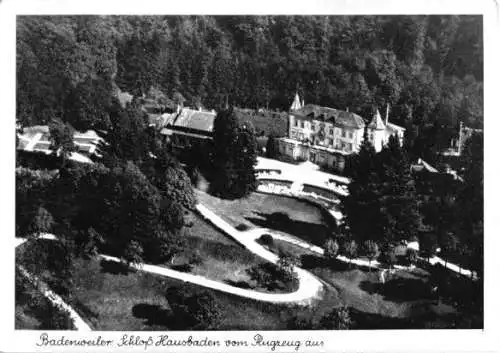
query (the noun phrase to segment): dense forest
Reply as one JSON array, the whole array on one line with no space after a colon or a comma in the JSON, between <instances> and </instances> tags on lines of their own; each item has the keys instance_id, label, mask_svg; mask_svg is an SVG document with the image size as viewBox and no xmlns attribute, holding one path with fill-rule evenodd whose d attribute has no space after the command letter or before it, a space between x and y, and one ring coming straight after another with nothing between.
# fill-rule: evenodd
<instances>
[{"instance_id":1,"label":"dense forest","mask_svg":"<svg viewBox=\"0 0 500 353\"><path fill-rule=\"evenodd\" d=\"M56 116L80 129L105 124L113 93L119 89L137 96L147 95L151 88L162 91L170 100L185 101L186 105L217 109L228 101L230 105L248 108L288 109L297 89L307 102L358 112L367 118L376 106L385 110L387 103L391 108L391 120L407 127L409 138L428 130L426 145L446 145L462 120L469 126L481 128L483 123L483 57L482 18L478 16L53 16L48 17L28 16L17 19L17 119L25 125L45 123Z\"/></svg>"}]
</instances>

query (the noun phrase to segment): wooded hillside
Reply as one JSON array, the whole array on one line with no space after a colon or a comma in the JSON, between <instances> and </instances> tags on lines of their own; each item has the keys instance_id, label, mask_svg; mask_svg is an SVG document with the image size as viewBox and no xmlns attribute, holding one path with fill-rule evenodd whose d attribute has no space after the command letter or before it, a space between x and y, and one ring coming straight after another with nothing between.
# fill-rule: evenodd
<instances>
[{"instance_id":1,"label":"wooded hillside","mask_svg":"<svg viewBox=\"0 0 500 353\"><path fill-rule=\"evenodd\" d=\"M483 57L482 18L478 16L139 16L26 16L18 18L17 47L17 99L18 119L25 124L44 123L53 117L59 117L78 128L85 128L106 121L112 92L117 87L134 95L146 94L154 86L172 99L184 97L187 105L216 109L228 100L231 105L248 108L288 109L297 89L307 102L354 111L366 116L377 106L383 109L390 102L392 120L408 128L409 136L430 128L431 143L445 144L450 135L454 134L460 120L473 127L483 127Z\"/></svg>"}]
</instances>

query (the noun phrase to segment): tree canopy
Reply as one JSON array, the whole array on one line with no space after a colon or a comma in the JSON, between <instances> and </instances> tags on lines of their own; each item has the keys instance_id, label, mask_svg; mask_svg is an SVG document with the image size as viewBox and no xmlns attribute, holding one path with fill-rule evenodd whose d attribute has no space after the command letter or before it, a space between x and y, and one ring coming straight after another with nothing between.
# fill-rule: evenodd
<instances>
[{"instance_id":1,"label":"tree canopy","mask_svg":"<svg viewBox=\"0 0 500 353\"><path fill-rule=\"evenodd\" d=\"M455 134L460 120L473 127L481 127L483 119L483 45L481 16L420 16L20 16L17 25L17 118L26 125L44 123L59 117L79 130L107 126L111 97L120 89L137 97L148 94L152 87L166 93L165 104L172 101L193 106L218 109L226 104L243 107L287 110L297 89L306 102L361 113L370 112L373 105L391 104L391 120L416 132L415 137L420 155L431 145L447 144L450 136ZM430 129L435 122L444 133L432 135ZM430 141L419 143L423 130Z\"/></svg>"},{"instance_id":2,"label":"tree canopy","mask_svg":"<svg viewBox=\"0 0 500 353\"><path fill-rule=\"evenodd\" d=\"M214 124L214 132L213 169L211 180L211 191L216 195L226 198L239 198L245 196L256 189L257 184L255 172L254 168L257 162L257 144L254 132L253 127L250 123L241 118L238 118L233 109L218 112Z\"/></svg>"}]
</instances>

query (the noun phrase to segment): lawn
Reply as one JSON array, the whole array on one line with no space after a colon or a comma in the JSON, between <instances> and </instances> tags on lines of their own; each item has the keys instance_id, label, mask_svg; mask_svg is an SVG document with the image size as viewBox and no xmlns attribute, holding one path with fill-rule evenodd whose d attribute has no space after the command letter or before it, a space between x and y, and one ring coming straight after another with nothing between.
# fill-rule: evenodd
<instances>
[{"instance_id":1,"label":"lawn","mask_svg":"<svg viewBox=\"0 0 500 353\"><path fill-rule=\"evenodd\" d=\"M173 317L167 293L173 290L187 296L207 291L212 293L221 311L222 320L219 329L234 330L260 330L265 329L274 330L286 328L286 318L291 316L294 312L288 307L258 302L211 290L179 281L138 272L130 272L115 263L101 262L95 259L88 261L80 261L74 280L75 286L73 304L76 310L89 320L95 330L189 330L194 328L184 326L178 317Z\"/></svg>"},{"instance_id":2,"label":"lawn","mask_svg":"<svg viewBox=\"0 0 500 353\"><path fill-rule=\"evenodd\" d=\"M378 270L360 269L337 260L329 263L325 258L311 251L285 241L274 239L272 245L267 248L276 253L283 252L297 256L300 260L302 268L309 270L337 292L339 301L353 309L353 316L357 322L357 328L365 329L428 328L482 328L482 317L481 284L473 282L465 278L445 270L440 275L428 271L439 271L431 267L427 270L416 268L412 271L400 270L387 276L385 284L380 283ZM439 286L439 296L433 293L431 287ZM436 277L443 278L436 283Z\"/></svg>"},{"instance_id":3,"label":"lawn","mask_svg":"<svg viewBox=\"0 0 500 353\"><path fill-rule=\"evenodd\" d=\"M282 314L287 311L288 307L257 302L214 291L179 281L136 271L130 271L122 265L114 262L101 261L97 258L86 260L77 258L73 269L72 278L71 296L60 294L95 330L179 330L194 329L180 324L178 318L172 316L166 293L172 287L187 296L207 290L213 294L222 311L222 329L282 329ZM255 264L264 263L220 233L215 232L202 221L197 226L193 225L194 230L206 230L201 234L207 239L201 239L196 235L188 235L188 240L199 243L202 254L214 253L213 248L217 249L222 262L217 264L221 276L230 272L223 269L223 263L231 258L238 264L244 264L248 268ZM27 301L19 297L17 302L16 321L18 327L26 329L41 327L43 315L37 320L36 312L43 312L43 305L39 309L36 304L31 308L26 306ZM207 275L217 275L217 271L210 271L210 267L215 263L212 257L202 267L192 269L194 273L205 271ZM288 286L297 284L292 283L270 289L274 292L282 292L291 290ZM46 245L42 248L50 252L54 241L46 240L38 240ZM268 291L268 289L250 282L250 286L257 290ZM25 243L17 249L19 253L23 251ZM50 329L50 326L44 325L45 329ZM234 282L241 286L241 281ZM234 257L241 256L241 260Z\"/></svg>"},{"instance_id":4,"label":"lawn","mask_svg":"<svg viewBox=\"0 0 500 353\"><path fill-rule=\"evenodd\" d=\"M476 292L469 280L466 284L462 279L460 286L454 282L447 286L439 285L439 296L432 292L435 283L428 271L417 269L411 271L399 270L387 276L385 284L380 283L378 271L361 269L339 261L328 262L323 258L308 254L301 256L302 267L313 273L335 289L341 302L353 309L354 320L358 322L358 328L370 329L429 328L482 328L482 322L479 308L472 309L463 305L457 305L457 297L464 297L466 292L473 298ZM444 276L451 279L457 276L448 273Z\"/></svg>"},{"instance_id":5,"label":"lawn","mask_svg":"<svg viewBox=\"0 0 500 353\"><path fill-rule=\"evenodd\" d=\"M290 292L296 290L298 284L291 282L278 280L275 287L271 289L269 286L264 286L252 279L248 272L253 268L259 266L269 271L274 271L276 266L255 255L233 240L194 214L190 214L188 223L193 225L185 232L187 244L185 251L175 257L173 264L164 264L167 266L179 270L206 277L215 280L233 285L265 292ZM195 257L198 261L191 261Z\"/></svg>"},{"instance_id":6,"label":"lawn","mask_svg":"<svg viewBox=\"0 0 500 353\"><path fill-rule=\"evenodd\" d=\"M213 196L199 190L196 190L198 201L212 210L229 223L238 229L242 230L260 227L269 228L279 232L283 232L297 237L317 245L321 246L334 229L333 220L324 210L308 202L289 197L261 193L255 192L244 198L236 200L224 200Z\"/></svg>"}]
</instances>

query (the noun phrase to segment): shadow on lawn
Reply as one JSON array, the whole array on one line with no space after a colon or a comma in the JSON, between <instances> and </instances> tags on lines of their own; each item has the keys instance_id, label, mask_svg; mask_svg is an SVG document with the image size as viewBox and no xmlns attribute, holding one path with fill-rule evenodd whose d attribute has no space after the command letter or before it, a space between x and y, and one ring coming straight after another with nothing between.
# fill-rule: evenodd
<instances>
[{"instance_id":1,"label":"shadow on lawn","mask_svg":"<svg viewBox=\"0 0 500 353\"><path fill-rule=\"evenodd\" d=\"M275 230L284 232L310 242L316 245L322 246L331 233L331 229L326 225L294 220L290 218L288 214L281 212L277 212L268 214L260 212L255 212L255 214L262 218L250 217L245 217L247 220L260 227L273 229Z\"/></svg>"},{"instance_id":2,"label":"shadow on lawn","mask_svg":"<svg viewBox=\"0 0 500 353\"><path fill-rule=\"evenodd\" d=\"M253 289L256 288L248 283L249 282L243 281L237 281L225 279L224 282L232 286L245 289Z\"/></svg>"},{"instance_id":3,"label":"shadow on lawn","mask_svg":"<svg viewBox=\"0 0 500 353\"><path fill-rule=\"evenodd\" d=\"M192 271L193 267L193 265L186 263L188 264L184 264L172 265L169 267L173 270L186 273L190 273Z\"/></svg>"},{"instance_id":4,"label":"shadow on lawn","mask_svg":"<svg viewBox=\"0 0 500 353\"><path fill-rule=\"evenodd\" d=\"M306 254L301 256L301 267L305 269L323 268L335 271L345 271L354 269L358 269L364 272L369 272L369 270L362 267L357 267L356 265L347 263L336 259L328 259L324 257L316 255L310 255Z\"/></svg>"},{"instance_id":5,"label":"shadow on lawn","mask_svg":"<svg viewBox=\"0 0 500 353\"><path fill-rule=\"evenodd\" d=\"M354 329L372 330L387 329L412 329L417 327L416 323L412 320L405 318L391 317L373 313L369 313L365 312L352 308L350 309L351 318L355 324L354 325Z\"/></svg>"},{"instance_id":6,"label":"shadow on lawn","mask_svg":"<svg viewBox=\"0 0 500 353\"><path fill-rule=\"evenodd\" d=\"M101 260L100 264L101 266L101 273L120 274L126 275L131 272L135 272L135 270L130 268L125 264L117 262L105 260Z\"/></svg>"},{"instance_id":7,"label":"shadow on lawn","mask_svg":"<svg viewBox=\"0 0 500 353\"><path fill-rule=\"evenodd\" d=\"M159 305L154 305L142 303L133 306L132 311L133 316L137 318L145 319L145 324L149 326L165 326L170 327L175 320L173 316L169 310L163 308Z\"/></svg>"},{"instance_id":8,"label":"shadow on lawn","mask_svg":"<svg viewBox=\"0 0 500 353\"><path fill-rule=\"evenodd\" d=\"M432 293L429 285L418 279L396 278L384 283L376 283L369 281L362 281L359 286L363 290L371 294L377 293L385 297L384 299L396 302L401 302L423 300L432 300L436 298Z\"/></svg>"}]
</instances>

